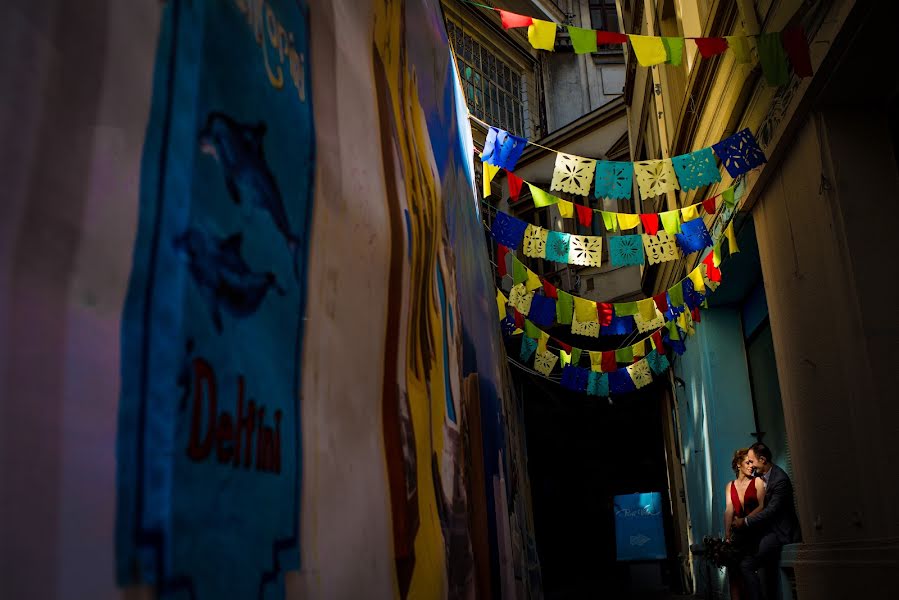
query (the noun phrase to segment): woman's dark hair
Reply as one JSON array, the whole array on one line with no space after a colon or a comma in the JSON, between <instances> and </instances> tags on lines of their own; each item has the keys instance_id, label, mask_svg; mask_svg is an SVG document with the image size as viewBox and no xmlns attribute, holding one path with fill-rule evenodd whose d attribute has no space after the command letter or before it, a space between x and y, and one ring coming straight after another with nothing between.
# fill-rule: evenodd
<instances>
[{"instance_id":1,"label":"woman's dark hair","mask_svg":"<svg viewBox=\"0 0 899 600\"><path fill-rule=\"evenodd\" d=\"M735 476L739 476L739 471L740 465L744 460L748 453L749 448L742 448L736 450L733 455L731 467L734 472Z\"/></svg>"},{"instance_id":2,"label":"woman's dark hair","mask_svg":"<svg viewBox=\"0 0 899 600\"><path fill-rule=\"evenodd\" d=\"M764 458L768 464L772 462L772 453L770 449L764 444L759 442L753 444L750 448L757 457Z\"/></svg>"}]
</instances>

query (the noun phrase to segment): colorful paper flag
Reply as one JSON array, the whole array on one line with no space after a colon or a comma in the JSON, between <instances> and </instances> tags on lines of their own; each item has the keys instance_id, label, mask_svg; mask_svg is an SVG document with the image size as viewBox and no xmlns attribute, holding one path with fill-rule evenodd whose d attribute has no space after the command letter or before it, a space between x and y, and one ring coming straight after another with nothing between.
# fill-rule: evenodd
<instances>
[{"instance_id":1,"label":"colorful paper flag","mask_svg":"<svg viewBox=\"0 0 899 600\"><path fill-rule=\"evenodd\" d=\"M666 62L674 66L681 66L684 44L684 38L680 37L663 37L662 39L666 54Z\"/></svg>"},{"instance_id":2,"label":"colorful paper flag","mask_svg":"<svg viewBox=\"0 0 899 600\"><path fill-rule=\"evenodd\" d=\"M735 60L738 64L745 64L751 62L751 54L749 42L747 36L725 36L729 49L733 52Z\"/></svg>"},{"instance_id":3,"label":"colorful paper flag","mask_svg":"<svg viewBox=\"0 0 899 600\"><path fill-rule=\"evenodd\" d=\"M528 26L528 40L535 49L540 49L553 51L555 43L557 29L557 25L554 23L536 19L532 19L532 24Z\"/></svg>"},{"instance_id":4,"label":"colorful paper flag","mask_svg":"<svg viewBox=\"0 0 899 600\"><path fill-rule=\"evenodd\" d=\"M597 52L597 39L596 32L591 29L585 29L572 26L568 26L567 28L575 53L580 54Z\"/></svg>"},{"instance_id":5,"label":"colorful paper flag","mask_svg":"<svg viewBox=\"0 0 899 600\"><path fill-rule=\"evenodd\" d=\"M534 205L539 208L557 204L560 200L560 198L556 197L541 189L527 182L531 194Z\"/></svg>"},{"instance_id":6,"label":"colorful paper flag","mask_svg":"<svg viewBox=\"0 0 899 600\"><path fill-rule=\"evenodd\" d=\"M651 213L647 214L641 214L639 215L645 231L647 235L654 236L657 234L659 227L659 216L655 213Z\"/></svg>"},{"instance_id":7,"label":"colorful paper flag","mask_svg":"<svg viewBox=\"0 0 899 600\"><path fill-rule=\"evenodd\" d=\"M628 37L633 48L639 64L644 67L648 67L666 62L667 55L664 43L660 37L629 34Z\"/></svg>"},{"instance_id":8,"label":"colorful paper flag","mask_svg":"<svg viewBox=\"0 0 899 600\"><path fill-rule=\"evenodd\" d=\"M527 139L516 136L504 130L490 126L481 157L482 161L504 169L508 171L513 171L516 164L527 144Z\"/></svg>"},{"instance_id":9,"label":"colorful paper flag","mask_svg":"<svg viewBox=\"0 0 899 600\"><path fill-rule=\"evenodd\" d=\"M533 21L531 17L510 12L502 10L499 10L500 15L503 28L507 29L523 27L527 27L531 25Z\"/></svg>"},{"instance_id":10,"label":"colorful paper flag","mask_svg":"<svg viewBox=\"0 0 899 600\"><path fill-rule=\"evenodd\" d=\"M813 75L813 71L810 57L808 44L803 30L801 26L793 26L786 29L782 32L782 43L791 64L795 73L799 77L809 77Z\"/></svg>"},{"instance_id":11,"label":"colorful paper flag","mask_svg":"<svg viewBox=\"0 0 899 600\"><path fill-rule=\"evenodd\" d=\"M726 38L721 37L711 37L709 38L696 38L695 41L703 58L709 58L727 51L728 45Z\"/></svg>"},{"instance_id":12,"label":"colorful paper flag","mask_svg":"<svg viewBox=\"0 0 899 600\"><path fill-rule=\"evenodd\" d=\"M507 172L507 179L509 190L510 199L514 202L518 201L520 196L520 192L523 182L523 180L511 172Z\"/></svg>"},{"instance_id":13,"label":"colorful paper flag","mask_svg":"<svg viewBox=\"0 0 899 600\"><path fill-rule=\"evenodd\" d=\"M787 58L780 32L760 33L757 39L759 59L761 64L763 73L769 85L774 86L780 86L786 84L789 80L789 76Z\"/></svg>"}]
</instances>

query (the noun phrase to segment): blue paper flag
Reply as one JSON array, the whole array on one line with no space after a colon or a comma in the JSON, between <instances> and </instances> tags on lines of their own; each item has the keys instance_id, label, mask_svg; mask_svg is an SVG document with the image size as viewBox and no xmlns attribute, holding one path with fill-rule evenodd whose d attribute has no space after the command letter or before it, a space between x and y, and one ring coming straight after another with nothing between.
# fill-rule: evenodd
<instances>
[{"instance_id":1,"label":"blue paper flag","mask_svg":"<svg viewBox=\"0 0 899 600\"><path fill-rule=\"evenodd\" d=\"M590 370L588 378L587 393L594 396L607 397L609 394L609 388L608 377L606 373L602 373L591 371Z\"/></svg>"},{"instance_id":2,"label":"blue paper flag","mask_svg":"<svg viewBox=\"0 0 899 600\"><path fill-rule=\"evenodd\" d=\"M561 384L565 388L570 390L582 392L586 390L589 376L590 370L571 365L567 365L563 369Z\"/></svg>"},{"instance_id":3,"label":"blue paper flag","mask_svg":"<svg viewBox=\"0 0 899 600\"><path fill-rule=\"evenodd\" d=\"M705 295L696 291L693 282L688 278L682 282L683 294L685 303L690 310L700 306L705 298Z\"/></svg>"},{"instance_id":4,"label":"blue paper flag","mask_svg":"<svg viewBox=\"0 0 899 600\"><path fill-rule=\"evenodd\" d=\"M595 172L595 184L594 197L601 198L631 199L633 186L633 163L629 162L597 161Z\"/></svg>"},{"instance_id":5,"label":"blue paper flag","mask_svg":"<svg viewBox=\"0 0 899 600\"><path fill-rule=\"evenodd\" d=\"M633 316L626 316L620 317L614 314L608 326L602 326L600 333L602 335L627 335L631 333L636 329L636 325Z\"/></svg>"},{"instance_id":6,"label":"blue paper flag","mask_svg":"<svg viewBox=\"0 0 899 600\"><path fill-rule=\"evenodd\" d=\"M610 262L614 266L623 266L640 265L644 263L644 249L641 235L621 235L608 238Z\"/></svg>"},{"instance_id":7,"label":"blue paper flag","mask_svg":"<svg viewBox=\"0 0 899 600\"><path fill-rule=\"evenodd\" d=\"M536 339L531 338L523 334L522 339L520 353L520 359L525 362L527 362L536 350L538 343Z\"/></svg>"},{"instance_id":8,"label":"blue paper flag","mask_svg":"<svg viewBox=\"0 0 899 600\"><path fill-rule=\"evenodd\" d=\"M675 234L676 240L684 254L688 254L702 250L713 245L711 237L702 219L694 219L682 223L681 228L681 233Z\"/></svg>"},{"instance_id":9,"label":"blue paper flag","mask_svg":"<svg viewBox=\"0 0 899 600\"><path fill-rule=\"evenodd\" d=\"M730 176L735 178L765 163L767 159L748 128L734 134L728 138L719 142L713 146L714 151L725 167Z\"/></svg>"},{"instance_id":10,"label":"blue paper flag","mask_svg":"<svg viewBox=\"0 0 899 600\"><path fill-rule=\"evenodd\" d=\"M698 188L721 180L720 174L712 148L704 148L695 152L684 155L672 157L672 161L681 189L686 190Z\"/></svg>"},{"instance_id":11,"label":"blue paper flag","mask_svg":"<svg viewBox=\"0 0 899 600\"><path fill-rule=\"evenodd\" d=\"M669 368L670 364L666 356L659 354L657 350L654 349L647 355L646 360L654 374L659 375Z\"/></svg>"},{"instance_id":12,"label":"blue paper flag","mask_svg":"<svg viewBox=\"0 0 899 600\"><path fill-rule=\"evenodd\" d=\"M491 227L491 232L495 240L511 250L516 250L521 244L528 223L502 212L497 212L496 217Z\"/></svg>"},{"instance_id":13,"label":"blue paper flag","mask_svg":"<svg viewBox=\"0 0 899 600\"><path fill-rule=\"evenodd\" d=\"M517 327L516 326L514 318L507 316L501 321L501 326L502 334L507 338L512 336Z\"/></svg>"},{"instance_id":14,"label":"blue paper flag","mask_svg":"<svg viewBox=\"0 0 899 600\"><path fill-rule=\"evenodd\" d=\"M568 263L569 257L569 252L570 234L553 231L549 231L547 237L545 251L547 260L562 263Z\"/></svg>"},{"instance_id":15,"label":"blue paper flag","mask_svg":"<svg viewBox=\"0 0 899 600\"><path fill-rule=\"evenodd\" d=\"M516 164L527 144L527 140L495 127L490 127L486 138L483 152L481 157L483 161L510 171L514 171Z\"/></svg>"},{"instance_id":16,"label":"blue paper flag","mask_svg":"<svg viewBox=\"0 0 899 600\"><path fill-rule=\"evenodd\" d=\"M631 378L626 368L621 368L609 373L609 384L611 393L617 394L621 394L633 391L637 388L636 387Z\"/></svg>"},{"instance_id":17,"label":"blue paper flag","mask_svg":"<svg viewBox=\"0 0 899 600\"><path fill-rule=\"evenodd\" d=\"M537 325L548 327L552 325L556 316L556 300L545 296L535 294L532 300L530 310L527 318Z\"/></svg>"}]
</instances>

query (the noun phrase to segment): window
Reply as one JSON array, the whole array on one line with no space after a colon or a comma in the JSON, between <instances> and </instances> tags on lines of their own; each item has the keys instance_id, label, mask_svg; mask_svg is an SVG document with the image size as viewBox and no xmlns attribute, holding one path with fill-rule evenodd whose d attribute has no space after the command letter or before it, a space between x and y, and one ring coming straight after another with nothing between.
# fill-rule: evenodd
<instances>
[{"instance_id":1,"label":"window","mask_svg":"<svg viewBox=\"0 0 899 600\"><path fill-rule=\"evenodd\" d=\"M614 0L590 0L589 5L591 24L592 28L615 32L619 32L620 28L617 15L616 4Z\"/></svg>"},{"instance_id":2,"label":"window","mask_svg":"<svg viewBox=\"0 0 899 600\"><path fill-rule=\"evenodd\" d=\"M590 291L594 290L594 278L591 277L586 279L586 291Z\"/></svg>"},{"instance_id":3,"label":"window","mask_svg":"<svg viewBox=\"0 0 899 600\"><path fill-rule=\"evenodd\" d=\"M523 94L523 81L521 73L490 52L457 24L451 21L446 21L447 31L457 57L458 65L469 110L477 117L491 124L523 137L527 137L524 115Z\"/></svg>"}]
</instances>

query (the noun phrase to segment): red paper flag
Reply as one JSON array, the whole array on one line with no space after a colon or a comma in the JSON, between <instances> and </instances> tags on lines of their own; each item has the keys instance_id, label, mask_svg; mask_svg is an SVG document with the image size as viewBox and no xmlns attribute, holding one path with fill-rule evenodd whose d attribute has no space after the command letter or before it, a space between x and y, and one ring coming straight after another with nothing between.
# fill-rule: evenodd
<instances>
[{"instance_id":1,"label":"red paper flag","mask_svg":"<svg viewBox=\"0 0 899 600\"><path fill-rule=\"evenodd\" d=\"M662 292L662 293L652 297L659 311L664 314L668 309L667 292Z\"/></svg>"},{"instance_id":2,"label":"red paper flag","mask_svg":"<svg viewBox=\"0 0 899 600\"><path fill-rule=\"evenodd\" d=\"M698 306L692 309L691 314L692 318L694 322L699 323L701 322L701 316L700 311Z\"/></svg>"},{"instance_id":3,"label":"red paper flag","mask_svg":"<svg viewBox=\"0 0 899 600\"><path fill-rule=\"evenodd\" d=\"M597 302L597 307L598 319L601 326L607 326L611 323L613 315L614 307L612 303L603 303Z\"/></svg>"},{"instance_id":4,"label":"red paper flag","mask_svg":"<svg viewBox=\"0 0 899 600\"><path fill-rule=\"evenodd\" d=\"M548 281L544 280L543 285L545 296L555 299L558 299L557 288L552 284Z\"/></svg>"},{"instance_id":5,"label":"red paper flag","mask_svg":"<svg viewBox=\"0 0 899 600\"><path fill-rule=\"evenodd\" d=\"M716 282L720 282L722 280L721 271L720 269L714 266L714 254L710 253L702 262L706 265L706 273L710 281Z\"/></svg>"},{"instance_id":6,"label":"red paper flag","mask_svg":"<svg viewBox=\"0 0 899 600\"><path fill-rule=\"evenodd\" d=\"M716 212L716 207L718 195L714 197L710 198L703 201L703 206L706 212L710 215L714 215Z\"/></svg>"},{"instance_id":7,"label":"red paper flag","mask_svg":"<svg viewBox=\"0 0 899 600\"><path fill-rule=\"evenodd\" d=\"M571 346L555 338L551 338L554 342L560 346L565 352L570 354L572 350Z\"/></svg>"},{"instance_id":8,"label":"red paper flag","mask_svg":"<svg viewBox=\"0 0 899 600\"><path fill-rule=\"evenodd\" d=\"M665 350L664 346L662 342L662 337L661 332L657 329L651 336L654 343L656 349L659 354L663 355L665 354Z\"/></svg>"},{"instance_id":9,"label":"red paper flag","mask_svg":"<svg viewBox=\"0 0 899 600\"><path fill-rule=\"evenodd\" d=\"M520 329L524 329L525 325L525 319L524 315L520 313L517 309L513 308L516 327Z\"/></svg>"},{"instance_id":10,"label":"red paper flag","mask_svg":"<svg viewBox=\"0 0 899 600\"><path fill-rule=\"evenodd\" d=\"M703 58L709 58L727 51L728 45L726 38L721 37L711 37L709 38L696 38L695 41Z\"/></svg>"},{"instance_id":11,"label":"red paper flag","mask_svg":"<svg viewBox=\"0 0 899 600\"><path fill-rule=\"evenodd\" d=\"M579 222L585 227L591 227L593 219L593 209L588 206L578 204L574 204L576 209Z\"/></svg>"},{"instance_id":12,"label":"red paper flag","mask_svg":"<svg viewBox=\"0 0 899 600\"><path fill-rule=\"evenodd\" d=\"M512 201L518 201L523 182L523 180L510 171L506 171L507 175L508 184L510 197Z\"/></svg>"},{"instance_id":13,"label":"red paper flag","mask_svg":"<svg viewBox=\"0 0 899 600\"><path fill-rule=\"evenodd\" d=\"M617 370L617 364L615 356L615 351L603 351L602 356L601 367L602 371L608 373Z\"/></svg>"},{"instance_id":14,"label":"red paper flag","mask_svg":"<svg viewBox=\"0 0 899 600\"><path fill-rule=\"evenodd\" d=\"M655 212L650 214L640 214L640 219L643 225L645 232L649 235L655 236L657 234L659 227L659 217Z\"/></svg>"},{"instance_id":15,"label":"red paper flag","mask_svg":"<svg viewBox=\"0 0 899 600\"><path fill-rule=\"evenodd\" d=\"M506 29L530 26L534 21L531 17L502 10L499 10L503 28Z\"/></svg>"},{"instance_id":16,"label":"red paper flag","mask_svg":"<svg viewBox=\"0 0 899 600\"><path fill-rule=\"evenodd\" d=\"M509 249L502 244L498 244L497 259L497 271L500 277L503 277L507 275L506 259Z\"/></svg>"},{"instance_id":17,"label":"red paper flag","mask_svg":"<svg viewBox=\"0 0 899 600\"><path fill-rule=\"evenodd\" d=\"M784 30L781 35L783 46L787 54L794 71L798 77L809 77L813 75L808 45L804 32L800 26L795 26Z\"/></svg>"},{"instance_id":18,"label":"red paper flag","mask_svg":"<svg viewBox=\"0 0 899 600\"><path fill-rule=\"evenodd\" d=\"M622 33L596 30L596 34L597 44L601 45L606 44L627 43L628 39L627 35Z\"/></svg>"}]
</instances>

